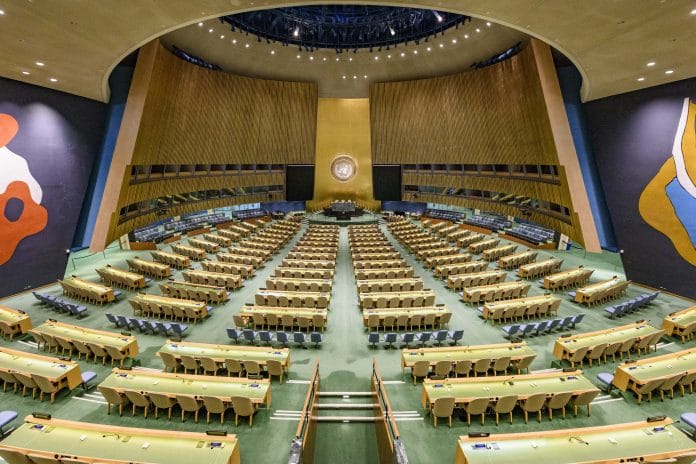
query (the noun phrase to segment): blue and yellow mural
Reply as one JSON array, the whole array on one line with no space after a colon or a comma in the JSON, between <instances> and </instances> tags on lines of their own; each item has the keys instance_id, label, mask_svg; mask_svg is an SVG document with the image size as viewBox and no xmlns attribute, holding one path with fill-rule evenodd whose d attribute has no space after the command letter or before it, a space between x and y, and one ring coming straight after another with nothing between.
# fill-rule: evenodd
<instances>
[{"instance_id":1,"label":"blue and yellow mural","mask_svg":"<svg viewBox=\"0 0 696 464\"><path fill-rule=\"evenodd\" d=\"M671 156L662 166L655 177L644 188L639 201L639 211L643 219L650 225L669 238L679 255L696 267L696 103L685 97L681 114L674 139Z\"/></svg>"}]
</instances>

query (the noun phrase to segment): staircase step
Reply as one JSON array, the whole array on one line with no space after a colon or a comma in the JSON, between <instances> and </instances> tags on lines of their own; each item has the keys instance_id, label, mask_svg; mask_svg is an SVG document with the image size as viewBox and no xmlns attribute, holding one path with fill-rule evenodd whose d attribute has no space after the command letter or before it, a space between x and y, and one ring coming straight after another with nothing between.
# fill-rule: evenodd
<instances>
[{"instance_id":1,"label":"staircase step","mask_svg":"<svg viewBox=\"0 0 696 464\"><path fill-rule=\"evenodd\" d=\"M380 405L377 403L317 403L316 406L319 409L374 409Z\"/></svg>"},{"instance_id":2,"label":"staircase step","mask_svg":"<svg viewBox=\"0 0 696 464\"><path fill-rule=\"evenodd\" d=\"M374 422L378 420L383 420L382 417L366 416L360 417L362 416L313 416L313 420L320 422Z\"/></svg>"},{"instance_id":3,"label":"staircase step","mask_svg":"<svg viewBox=\"0 0 696 464\"><path fill-rule=\"evenodd\" d=\"M335 397L343 397L364 396L371 396L374 394L370 391L366 392L335 392L322 391L318 392L318 396Z\"/></svg>"}]
</instances>

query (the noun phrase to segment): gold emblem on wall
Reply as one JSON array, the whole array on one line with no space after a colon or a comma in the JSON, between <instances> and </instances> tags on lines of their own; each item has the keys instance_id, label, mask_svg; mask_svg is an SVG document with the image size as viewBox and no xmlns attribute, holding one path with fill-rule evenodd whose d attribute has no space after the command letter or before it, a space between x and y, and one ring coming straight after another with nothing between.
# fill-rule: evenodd
<instances>
[{"instance_id":1,"label":"gold emblem on wall","mask_svg":"<svg viewBox=\"0 0 696 464\"><path fill-rule=\"evenodd\" d=\"M679 123L677 128L671 155L643 191L639 200L639 212L647 223L670 239L677 252L688 262L696 267L696 104L685 98Z\"/></svg>"},{"instance_id":2,"label":"gold emblem on wall","mask_svg":"<svg viewBox=\"0 0 696 464\"><path fill-rule=\"evenodd\" d=\"M341 153L332 160L330 167L331 173L334 178L342 182L348 181L356 175L357 171L357 164L351 155L347 153Z\"/></svg>"}]
</instances>

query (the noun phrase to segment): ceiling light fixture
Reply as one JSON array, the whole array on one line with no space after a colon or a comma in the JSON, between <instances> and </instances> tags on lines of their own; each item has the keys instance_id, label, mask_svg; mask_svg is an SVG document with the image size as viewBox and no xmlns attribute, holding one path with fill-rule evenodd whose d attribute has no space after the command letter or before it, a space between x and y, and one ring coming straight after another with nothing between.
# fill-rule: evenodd
<instances>
[{"instance_id":1,"label":"ceiling light fixture","mask_svg":"<svg viewBox=\"0 0 696 464\"><path fill-rule=\"evenodd\" d=\"M43 67L45 64L42 62L37 61L35 64L38 66Z\"/></svg>"},{"instance_id":2,"label":"ceiling light fixture","mask_svg":"<svg viewBox=\"0 0 696 464\"><path fill-rule=\"evenodd\" d=\"M54 83L58 81L57 80L56 78L50 78L49 80Z\"/></svg>"},{"instance_id":3,"label":"ceiling light fixture","mask_svg":"<svg viewBox=\"0 0 696 464\"><path fill-rule=\"evenodd\" d=\"M491 26L491 23L490 22L486 22L486 26L489 27Z\"/></svg>"},{"instance_id":4,"label":"ceiling light fixture","mask_svg":"<svg viewBox=\"0 0 696 464\"><path fill-rule=\"evenodd\" d=\"M692 9L694 10L691 10L690 14L696 16L696 9Z\"/></svg>"},{"instance_id":5,"label":"ceiling light fixture","mask_svg":"<svg viewBox=\"0 0 696 464\"><path fill-rule=\"evenodd\" d=\"M396 32L390 25L389 29L391 37L392 35L393 37L396 33Z\"/></svg>"},{"instance_id":6,"label":"ceiling light fixture","mask_svg":"<svg viewBox=\"0 0 696 464\"><path fill-rule=\"evenodd\" d=\"M364 79L367 79L368 76L366 75L364 75Z\"/></svg>"},{"instance_id":7,"label":"ceiling light fixture","mask_svg":"<svg viewBox=\"0 0 696 464\"><path fill-rule=\"evenodd\" d=\"M404 51L403 53L402 51L400 54L401 57L404 57L405 55Z\"/></svg>"},{"instance_id":8,"label":"ceiling light fixture","mask_svg":"<svg viewBox=\"0 0 696 464\"><path fill-rule=\"evenodd\" d=\"M656 63L653 61L649 62L645 65L649 67L655 66Z\"/></svg>"},{"instance_id":9,"label":"ceiling light fixture","mask_svg":"<svg viewBox=\"0 0 696 464\"><path fill-rule=\"evenodd\" d=\"M467 35L466 33L464 36L465 39L468 39L469 37L468 33Z\"/></svg>"},{"instance_id":10,"label":"ceiling light fixture","mask_svg":"<svg viewBox=\"0 0 696 464\"><path fill-rule=\"evenodd\" d=\"M349 61L353 61L353 58L351 57L349 57Z\"/></svg>"},{"instance_id":11,"label":"ceiling light fixture","mask_svg":"<svg viewBox=\"0 0 696 464\"><path fill-rule=\"evenodd\" d=\"M438 22L442 22L443 21L443 17L437 11L433 11L433 13L436 18Z\"/></svg>"},{"instance_id":12,"label":"ceiling light fixture","mask_svg":"<svg viewBox=\"0 0 696 464\"><path fill-rule=\"evenodd\" d=\"M479 33L481 32L480 28L476 28L476 32Z\"/></svg>"},{"instance_id":13,"label":"ceiling light fixture","mask_svg":"<svg viewBox=\"0 0 696 464\"><path fill-rule=\"evenodd\" d=\"M325 57L323 57L323 61L327 61L327 58Z\"/></svg>"},{"instance_id":14,"label":"ceiling light fixture","mask_svg":"<svg viewBox=\"0 0 696 464\"><path fill-rule=\"evenodd\" d=\"M220 35L220 39L224 39L226 37L224 35Z\"/></svg>"},{"instance_id":15,"label":"ceiling light fixture","mask_svg":"<svg viewBox=\"0 0 696 464\"><path fill-rule=\"evenodd\" d=\"M213 29L211 28L207 31L210 33L214 32L213 31Z\"/></svg>"},{"instance_id":16,"label":"ceiling light fixture","mask_svg":"<svg viewBox=\"0 0 696 464\"><path fill-rule=\"evenodd\" d=\"M431 47L427 47L426 51L427 50L429 53L431 51Z\"/></svg>"},{"instance_id":17,"label":"ceiling light fixture","mask_svg":"<svg viewBox=\"0 0 696 464\"><path fill-rule=\"evenodd\" d=\"M4 16L5 15L5 11L4 10L0 10L0 16Z\"/></svg>"},{"instance_id":18,"label":"ceiling light fixture","mask_svg":"<svg viewBox=\"0 0 696 464\"><path fill-rule=\"evenodd\" d=\"M353 75L353 79L357 79L357 76L355 75Z\"/></svg>"},{"instance_id":19,"label":"ceiling light fixture","mask_svg":"<svg viewBox=\"0 0 696 464\"><path fill-rule=\"evenodd\" d=\"M295 57L298 59L302 58L301 57L301 55L299 54Z\"/></svg>"},{"instance_id":20,"label":"ceiling light fixture","mask_svg":"<svg viewBox=\"0 0 696 464\"><path fill-rule=\"evenodd\" d=\"M340 59L339 57L336 57L336 60L337 62L341 60Z\"/></svg>"},{"instance_id":21,"label":"ceiling light fixture","mask_svg":"<svg viewBox=\"0 0 696 464\"><path fill-rule=\"evenodd\" d=\"M453 38L451 42L454 44L458 43L457 42L457 39L455 38L454 40Z\"/></svg>"},{"instance_id":22,"label":"ceiling light fixture","mask_svg":"<svg viewBox=\"0 0 696 464\"><path fill-rule=\"evenodd\" d=\"M245 48L249 48L250 46L247 42L245 45Z\"/></svg>"},{"instance_id":23,"label":"ceiling light fixture","mask_svg":"<svg viewBox=\"0 0 696 464\"><path fill-rule=\"evenodd\" d=\"M299 35L299 27L296 27L293 32L293 36L296 37L300 36Z\"/></svg>"},{"instance_id":24,"label":"ceiling light fixture","mask_svg":"<svg viewBox=\"0 0 696 464\"><path fill-rule=\"evenodd\" d=\"M309 58L311 62L312 61L314 60L314 56L310 56Z\"/></svg>"},{"instance_id":25,"label":"ceiling light fixture","mask_svg":"<svg viewBox=\"0 0 696 464\"><path fill-rule=\"evenodd\" d=\"M392 55L390 54L388 54L387 57L389 59L391 59Z\"/></svg>"},{"instance_id":26,"label":"ceiling light fixture","mask_svg":"<svg viewBox=\"0 0 696 464\"><path fill-rule=\"evenodd\" d=\"M441 48L445 47L444 46L444 44L440 43L439 46Z\"/></svg>"},{"instance_id":27,"label":"ceiling light fixture","mask_svg":"<svg viewBox=\"0 0 696 464\"><path fill-rule=\"evenodd\" d=\"M641 82L645 80L645 79L644 77L640 77L636 79L638 80L637 81Z\"/></svg>"},{"instance_id":28,"label":"ceiling light fixture","mask_svg":"<svg viewBox=\"0 0 696 464\"><path fill-rule=\"evenodd\" d=\"M674 70L670 69L668 70L667 71L666 69L665 74L673 74L674 72Z\"/></svg>"},{"instance_id":29,"label":"ceiling light fixture","mask_svg":"<svg viewBox=\"0 0 696 464\"><path fill-rule=\"evenodd\" d=\"M203 22L199 22L198 25L200 27L204 26L203 25Z\"/></svg>"},{"instance_id":30,"label":"ceiling light fixture","mask_svg":"<svg viewBox=\"0 0 696 464\"><path fill-rule=\"evenodd\" d=\"M377 61L379 60L379 56L374 56L374 60Z\"/></svg>"},{"instance_id":31,"label":"ceiling light fixture","mask_svg":"<svg viewBox=\"0 0 696 464\"><path fill-rule=\"evenodd\" d=\"M343 74L342 79L346 79L346 75L344 75Z\"/></svg>"},{"instance_id":32,"label":"ceiling light fixture","mask_svg":"<svg viewBox=\"0 0 696 464\"><path fill-rule=\"evenodd\" d=\"M30 75L30 72L26 71L22 71L22 74L26 75Z\"/></svg>"},{"instance_id":33,"label":"ceiling light fixture","mask_svg":"<svg viewBox=\"0 0 696 464\"><path fill-rule=\"evenodd\" d=\"M270 53L271 55L275 55L275 50L271 50Z\"/></svg>"},{"instance_id":34,"label":"ceiling light fixture","mask_svg":"<svg viewBox=\"0 0 696 464\"><path fill-rule=\"evenodd\" d=\"M413 53L414 54L418 54L418 50L414 50Z\"/></svg>"}]
</instances>

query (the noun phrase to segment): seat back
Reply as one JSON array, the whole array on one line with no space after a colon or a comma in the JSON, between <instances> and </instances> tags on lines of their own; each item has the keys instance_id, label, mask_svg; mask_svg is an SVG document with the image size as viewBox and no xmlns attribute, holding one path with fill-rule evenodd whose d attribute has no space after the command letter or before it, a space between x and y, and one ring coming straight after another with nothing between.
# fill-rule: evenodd
<instances>
[{"instance_id":1,"label":"seat back","mask_svg":"<svg viewBox=\"0 0 696 464\"><path fill-rule=\"evenodd\" d=\"M194 412L199 410L202 405L197 401L195 397L187 395L176 395L175 397L177 402L182 410L188 412Z\"/></svg>"},{"instance_id":2,"label":"seat back","mask_svg":"<svg viewBox=\"0 0 696 464\"><path fill-rule=\"evenodd\" d=\"M455 402L455 397L440 397L435 400L432 409L432 414L436 417L450 417L453 413Z\"/></svg>"}]
</instances>

